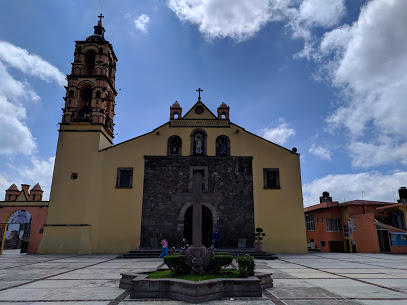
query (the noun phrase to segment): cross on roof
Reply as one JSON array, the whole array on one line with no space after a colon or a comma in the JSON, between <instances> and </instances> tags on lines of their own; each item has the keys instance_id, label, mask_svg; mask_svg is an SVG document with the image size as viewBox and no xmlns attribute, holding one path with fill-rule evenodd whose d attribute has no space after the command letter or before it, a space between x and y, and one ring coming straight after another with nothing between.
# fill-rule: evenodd
<instances>
[{"instance_id":1,"label":"cross on roof","mask_svg":"<svg viewBox=\"0 0 407 305\"><path fill-rule=\"evenodd\" d=\"M100 22L103 20L101 19L105 17L102 15L102 13L98 16Z\"/></svg>"},{"instance_id":2,"label":"cross on roof","mask_svg":"<svg viewBox=\"0 0 407 305\"><path fill-rule=\"evenodd\" d=\"M198 101L201 101L200 92L204 91L200 88L197 90L195 91L198 91L199 95L198 97Z\"/></svg>"}]
</instances>

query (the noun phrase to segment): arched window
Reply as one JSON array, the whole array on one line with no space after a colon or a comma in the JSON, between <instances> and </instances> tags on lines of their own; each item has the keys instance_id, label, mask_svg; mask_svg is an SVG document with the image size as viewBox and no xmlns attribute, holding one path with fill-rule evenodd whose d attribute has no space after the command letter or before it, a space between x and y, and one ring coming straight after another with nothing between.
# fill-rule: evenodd
<instances>
[{"instance_id":1,"label":"arched window","mask_svg":"<svg viewBox=\"0 0 407 305\"><path fill-rule=\"evenodd\" d=\"M182 154L182 141L180 137L178 136L171 136L168 140L168 156L181 156Z\"/></svg>"},{"instance_id":2,"label":"arched window","mask_svg":"<svg viewBox=\"0 0 407 305\"><path fill-rule=\"evenodd\" d=\"M85 61L85 69L84 74L87 75L92 75L94 74L95 60L96 55L94 51L93 50L86 52Z\"/></svg>"},{"instance_id":3,"label":"arched window","mask_svg":"<svg viewBox=\"0 0 407 305\"><path fill-rule=\"evenodd\" d=\"M191 155L194 156L206 156L207 154L207 143L206 141L207 135L206 131L200 128L197 128L191 132Z\"/></svg>"},{"instance_id":4,"label":"arched window","mask_svg":"<svg viewBox=\"0 0 407 305\"><path fill-rule=\"evenodd\" d=\"M228 137L224 135L220 135L216 140L216 155L219 156L230 156L230 141Z\"/></svg>"},{"instance_id":5,"label":"arched window","mask_svg":"<svg viewBox=\"0 0 407 305\"><path fill-rule=\"evenodd\" d=\"M92 86L90 84L86 84L82 86L80 90L80 94L78 103L78 107L77 120L82 121L88 121L91 110L91 102L92 98L93 90Z\"/></svg>"}]
</instances>

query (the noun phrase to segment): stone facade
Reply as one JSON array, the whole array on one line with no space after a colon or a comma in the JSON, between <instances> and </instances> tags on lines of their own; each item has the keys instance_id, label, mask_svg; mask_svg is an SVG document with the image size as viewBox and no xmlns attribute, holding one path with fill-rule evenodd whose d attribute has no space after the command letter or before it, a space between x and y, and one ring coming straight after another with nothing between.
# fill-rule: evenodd
<instances>
[{"instance_id":1,"label":"stone facade","mask_svg":"<svg viewBox=\"0 0 407 305\"><path fill-rule=\"evenodd\" d=\"M170 246L178 246L182 238L187 235L184 231L185 214L192 203L192 177L195 171L199 171L204 175L203 194L203 204L210 212L214 228L205 233L212 233L215 228L219 230L221 247L226 248L238 247L239 239L246 239L246 247L253 247L254 219L252 157L165 157L145 156L145 162L141 233L141 248L158 247L162 238L167 238Z\"/></svg>"}]
</instances>

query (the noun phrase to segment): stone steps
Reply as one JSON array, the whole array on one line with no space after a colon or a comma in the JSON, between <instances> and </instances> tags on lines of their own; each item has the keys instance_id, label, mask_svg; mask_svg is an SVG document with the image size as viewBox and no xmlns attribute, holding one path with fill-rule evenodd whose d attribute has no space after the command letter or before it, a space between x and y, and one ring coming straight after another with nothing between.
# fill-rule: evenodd
<instances>
[{"instance_id":1,"label":"stone steps","mask_svg":"<svg viewBox=\"0 0 407 305\"><path fill-rule=\"evenodd\" d=\"M251 248L247 248L245 249L223 249L215 250L215 252L230 252L234 256L247 254L252 256L256 259L260 259L271 260L279 258L272 253L264 252L257 252ZM117 257L118 258L157 258L161 254L162 250L158 249L142 249L130 251ZM178 254L181 249L177 249Z\"/></svg>"}]
</instances>

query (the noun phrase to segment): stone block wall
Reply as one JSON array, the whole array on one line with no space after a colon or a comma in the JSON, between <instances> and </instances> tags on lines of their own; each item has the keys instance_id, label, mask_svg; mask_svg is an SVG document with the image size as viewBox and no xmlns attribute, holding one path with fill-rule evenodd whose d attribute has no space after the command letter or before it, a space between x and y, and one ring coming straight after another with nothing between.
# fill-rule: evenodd
<instances>
[{"instance_id":1,"label":"stone block wall","mask_svg":"<svg viewBox=\"0 0 407 305\"><path fill-rule=\"evenodd\" d=\"M161 238L167 238L170 247L174 246L178 247L184 235L184 217L186 209L192 204L191 177L194 170L200 170L208 176L203 180L207 182L203 189L203 204L211 209L213 220L213 229L218 228L220 235L220 244L222 248L234 248L238 246L239 239L246 238L247 247L253 247L254 219L252 157L165 157L146 156L145 161L141 235L141 248L160 247Z\"/></svg>"}]
</instances>

